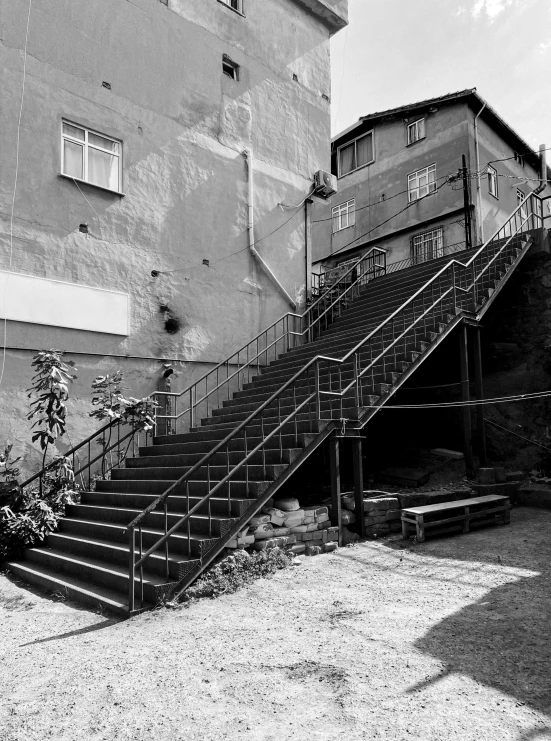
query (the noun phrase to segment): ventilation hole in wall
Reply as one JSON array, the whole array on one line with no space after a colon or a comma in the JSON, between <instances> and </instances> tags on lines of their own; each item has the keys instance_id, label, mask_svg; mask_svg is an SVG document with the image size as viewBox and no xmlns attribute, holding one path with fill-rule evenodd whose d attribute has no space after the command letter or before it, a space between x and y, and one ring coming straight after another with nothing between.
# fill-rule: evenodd
<instances>
[{"instance_id":1,"label":"ventilation hole in wall","mask_svg":"<svg viewBox=\"0 0 551 741\"><path fill-rule=\"evenodd\" d=\"M167 304L161 304L159 307L160 314L161 313L169 313L170 310Z\"/></svg>"},{"instance_id":2,"label":"ventilation hole in wall","mask_svg":"<svg viewBox=\"0 0 551 741\"><path fill-rule=\"evenodd\" d=\"M328 102L330 101L330 99L328 95L322 92L321 97Z\"/></svg>"},{"instance_id":3,"label":"ventilation hole in wall","mask_svg":"<svg viewBox=\"0 0 551 741\"><path fill-rule=\"evenodd\" d=\"M298 77L296 73L293 73L292 79L294 80L292 81L298 82Z\"/></svg>"},{"instance_id":4,"label":"ventilation hole in wall","mask_svg":"<svg viewBox=\"0 0 551 741\"><path fill-rule=\"evenodd\" d=\"M171 315L168 315L164 325L165 329L167 333L174 334L178 332L181 326L180 322L178 318Z\"/></svg>"},{"instance_id":5,"label":"ventilation hole in wall","mask_svg":"<svg viewBox=\"0 0 551 741\"><path fill-rule=\"evenodd\" d=\"M209 259L203 259L202 262L202 264L208 267L210 266L210 263Z\"/></svg>"},{"instance_id":6,"label":"ventilation hole in wall","mask_svg":"<svg viewBox=\"0 0 551 741\"><path fill-rule=\"evenodd\" d=\"M104 81L102 83L102 87L107 88L105 89L111 90L111 83Z\"/></svg>"},{"instance_id":7,"label":"ventilation hole in wall","mask_svg":"<svg viewBox=\"0 0 551 741\"><path fill-rule=\"evenodd\" d=\"M88 226L86 223L81 223L79 226L79 232L87 234L89 233Z\"/></svg>"},{"instance_id":8,"label":"ventilation hole in wall","mask_svg":"<svg viewBox=\"0 0 551 741\"><path fill-rule=\"evenodd\" d=\"M228 55L224 54L222 58L222 70L224 74L234 80L239 81L239 72L240 68L238 64L234 62Z\"/></svg>"}]
</instances>

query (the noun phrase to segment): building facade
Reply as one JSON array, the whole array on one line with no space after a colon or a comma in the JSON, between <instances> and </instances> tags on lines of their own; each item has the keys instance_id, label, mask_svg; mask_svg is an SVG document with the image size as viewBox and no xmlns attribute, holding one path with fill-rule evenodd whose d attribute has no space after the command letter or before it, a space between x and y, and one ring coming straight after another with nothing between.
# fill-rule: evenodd
<instances>
[{"instance_id":1,"label":"building facade","mask_svg":"<svg viewBox=\"0 0 551 741\"><path fill-rule=\"evenodd\" d=\"M134 396L153 392L167 364L174 366L173 388L184 388L291 307L304 305L309 267L306 254L304 209L283 209L279 204L299 204L310 192L315 171L329 168L330 112L330 37L347 23L347 0L47 0L1 2L2 52L0 278L0 314L6 333L0 408L4 423L1 436L25 445L30 436L24 414L32 353L56 346L80 369L72 391L73 443L91 430L89 389L92 377L122 368Z\"/></svg>"},{"instance_id":2,"label":"building facade","mask_svg":"<svg viewBox=\"0 0 551 741\"><path fill-rule=\"evenodd\" d=\"M464 187L461 176L462 156L466 158L469 212L472 220L472 245L483 244L507 218L526 194L538 187L542 164L540 158L498 115L473 89L366 116L332 139L332 173L338 177L338 192L326 202L317 202L313 208L313 240L314 270L319 272L358 256L375 245L387 251L387 264L406 260L425 260L464 249L466 244Z\"/></svg>"}]
</instances>

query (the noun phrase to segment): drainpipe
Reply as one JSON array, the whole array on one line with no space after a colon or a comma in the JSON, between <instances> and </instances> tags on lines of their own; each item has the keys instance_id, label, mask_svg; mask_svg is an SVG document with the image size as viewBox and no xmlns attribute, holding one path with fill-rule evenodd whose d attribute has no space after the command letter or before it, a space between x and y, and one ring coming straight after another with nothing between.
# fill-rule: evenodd
<instances>
[{"instance_id":1,"label":"drainpipe","mask_svg":"<svg viewBox=\"0 0 551 741\"><path fill-rule=\"evenodd\" d=\"M249 248L251 253L260 263L264 270L288 301L293 309L296 310L297 306L295 302L287 291L255 248L254 229L254 194L253 171L252 151L248 149L242 152L247 163L248 173L248 226Z\"/></svg>"},{"instance_id":2,"label":"drainpipe","mask_svg":"<svg viewBox=\"0 0 551 741\"><path fill-rule=\"evenodd\" d=\"M475 154L476 158L477 182L477 197L478 219L477 219L480 238L480 243L484 245L484 232L482 210L481 187L480 164L479 149L478 130L477 121L487 104L484 102L481 109L476 115L474 119Z\"/></svg>"},{"instance_id":3,"label":"drainpipe","mask_svg":"<svg viewBox=\"0 0 551 741\"><path fill-rule=\"evenodd\" d=\"M546 145L542 143L539 147L539 151L541 167L540 176L540 183L532 192L537 195L544 190L547 184L547 176L546 153Z\"/></svg>"}]
</instances>

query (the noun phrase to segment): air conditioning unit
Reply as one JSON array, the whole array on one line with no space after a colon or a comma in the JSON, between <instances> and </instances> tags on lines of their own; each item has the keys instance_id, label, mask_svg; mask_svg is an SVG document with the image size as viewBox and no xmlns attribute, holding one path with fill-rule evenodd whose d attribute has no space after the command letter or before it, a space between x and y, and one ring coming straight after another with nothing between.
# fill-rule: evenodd
<instances>
[{"instance_id":1,"label":"air conditioning unit","mask_svg":"<svg viewBox=\"0 0 551 741\"><path fill-rule=\"evenodd\" d=\"M337 177L321 169L314 174L314 193L326 199L337 192Z\"/></svg>"}]
</instances>

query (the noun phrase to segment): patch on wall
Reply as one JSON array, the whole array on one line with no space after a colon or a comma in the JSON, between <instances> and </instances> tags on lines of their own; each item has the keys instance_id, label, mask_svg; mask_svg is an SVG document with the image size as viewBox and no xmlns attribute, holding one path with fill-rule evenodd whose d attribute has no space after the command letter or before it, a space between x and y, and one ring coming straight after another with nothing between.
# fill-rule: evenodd
<instances>
[{"instance_id":1,"label":"patch on wall","mask_svg":"<svg viewBox=\"0 0 551 741\"><path fill-rule=\"evenodd\" d=\"M5 296L5 301L0 301L0 317L15 321L126 336L129 334L129 295L125 293L11 272L0 271L0 296Z\"/></svg>"}]
</instances>

